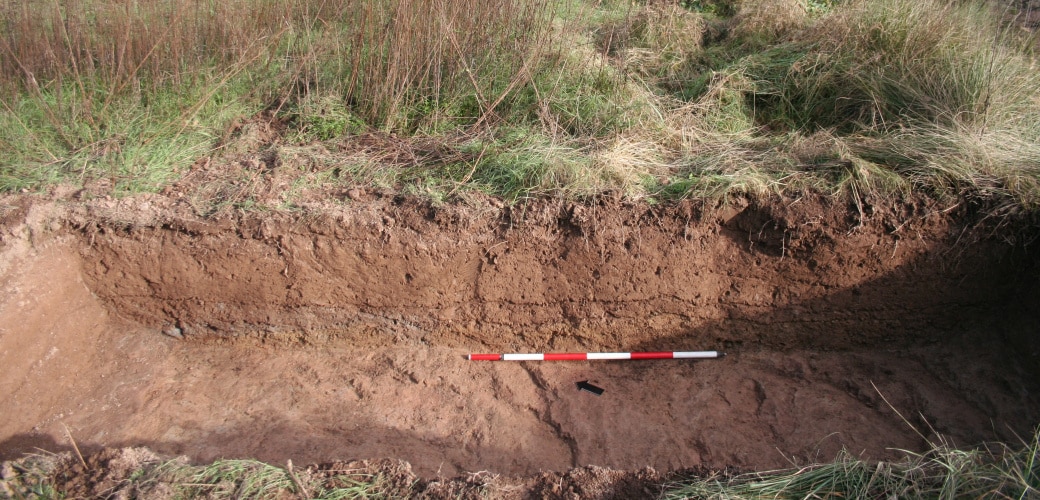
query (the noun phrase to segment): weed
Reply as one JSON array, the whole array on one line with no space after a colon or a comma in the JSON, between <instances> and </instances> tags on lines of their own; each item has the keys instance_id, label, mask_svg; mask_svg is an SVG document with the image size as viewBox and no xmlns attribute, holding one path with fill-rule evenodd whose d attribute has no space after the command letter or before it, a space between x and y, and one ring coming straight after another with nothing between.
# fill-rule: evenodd
<instances>
[{"instance_id":1,"label":"weed","mask_svg":"<svg viewBox=\"0 0 1040 500\"><path fill-rule=\"evenodd\" d=\"M512 200L531 197L560 189L579 193L593 191L598 188L591 172L587 167L589 160L582 152L566 142L556 142L551 138L530 129L514 129L508 131L499 139L487 145L470 145L470 151L475 152L478 146L484 153L475 166L471 179L485 190Z\"/></svg>"},{"instance_id":2,"label":"weed","mask_svg":"<svg viewBox=\"0 0 1040 500\"><path fill-rule=\"evenodd\" d=\"M302 143L335 139L347 134L354 135L360 134L368 129L367 124L347 107L345 101L334 94L319 94L315 93L306 96L299 102L293 111L292 116L297 122L295 129L298 135L289 141Z\"/></svg>"},{"instance_id":3,"label":"weed","mask_svg":"<svg viewBox=\"0 0 1040 500\"><path fill-rule=\"evenodd\" d=\"M61 455L47 454L29 454L18 460L2 463L10 475L0 479L0 496L7 498L22 498L59 499L64 497L55 487L53 475L61 459Z\"/></svg>"}]
</instances>

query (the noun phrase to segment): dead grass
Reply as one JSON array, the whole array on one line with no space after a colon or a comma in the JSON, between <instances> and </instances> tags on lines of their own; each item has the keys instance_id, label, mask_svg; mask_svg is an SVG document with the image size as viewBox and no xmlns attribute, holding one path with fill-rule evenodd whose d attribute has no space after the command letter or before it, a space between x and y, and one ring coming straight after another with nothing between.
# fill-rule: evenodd
<instances>
[{"instance_id":1,"label":"dead grass","mask_svg":"<svg viewBox=\"0 0 1040 500\"><path fill-rule=\"evenodd\" d=\"M662 497L668 499L738 499L876 498L937 499L970 498L1033 498L1040 495L1040 434L1034 434L1033 438L1014 447L1002 444L991 445L974 449L958 449L944 441L934 442L931 449L923 453L906 452L905 459L891 462L870 462L859 459L847 452L842 452L832 462L812 464L786 470L747 474L729 478L709 477L669 486Z\"/></svg>"},{"instance_id":2,"label":"dead grass","mask_svg":"<svg viewBox=\"0 0 1040 500\"><path fill-rule=\"evenodd\" d=\"M78 460L71 455L35 455L3 464L0 492L13 498L112 497L151 498L293 498L339 499L354 498L479 498L503 494L493 475L479 474L470 477L424 482L415 477L407 463L390 460L330 464L293 469L291 462L282 467L251 460L220 460L209 464L191 465L183 458L163 461L145 448L109 449L86 458L87 467L77 469ZM923 499L946 498L1033 498L1040 495L1040 434L1015 445L993 444L964 450L941 440L933 443L931 449L922 453L906 452L904 459L887 462L867 462L843 451L831 462L807 464L789 469L731 476L713 475L662 485L664 499L724 499L893 498Z\"/></svg>"},{"instance_id":3,"label":"dead grass","mask_svg":"<svg viewBox=\"0 0 1040 500\"><path fill-rule=\"evenodd\" d=\"M48 0L3 3L0 38L0 190L39 189L57 182L112 186L113 193L157 190L179 181L204 157L216 164L239 164L250 145L226 131L257 117L273 117L281 126L263 151L290 151L308 169L257 172L260 190L286 189L286 197L259 195L230 186L202 185L202 205L250 207L305 196L334 196L345 185L374 184L444 200L471 188L514 200L532 196L584 196L613 189L633 198L711 197L812 189L856 200L868 195L898 196L913 188L944 196L999 197L1029 208L1040 203L1040 95L1034 44L1009 15L972 2L885 0L838 3L822 0L605 2L530 0L493 5L473 0L339 0L184 2L94 0L69 4ZM221 183L243 183L232 171Z\"/></svg>"},{"instance_id":4,"label":"dead grass","mask_svg":"<svg viewBox=\"0 0 1040 500\"><path fill-rule=\"evenodd\" d=\"M526 0L502 6L467 0L365 2L356 0L280 2L186 2L97 0L71 3L36 0L29 2L4 2L0 19L0 152L0 190L39 187L58 181L87 182L96 177L114 178L113 185L150 191L174 178L198 157L219 152L228 143L214 139L233 122L267 110L290 120L301 140L322 140L368 130L410 134L433 133L493 121L540 47L547 43L550 11L543 0Z\"/></svg>"}]
</instances>

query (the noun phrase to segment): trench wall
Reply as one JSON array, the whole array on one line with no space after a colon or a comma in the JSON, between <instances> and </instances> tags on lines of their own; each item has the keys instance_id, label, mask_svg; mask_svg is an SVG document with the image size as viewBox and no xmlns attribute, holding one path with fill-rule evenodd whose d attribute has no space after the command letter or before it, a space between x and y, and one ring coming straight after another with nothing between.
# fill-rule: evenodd
<instances>
[{"instance_id":1,"label":"trench wall","mask_svg":"<svg viewBox=\"0 0 1040 500\"><path fill-rule=\"evenodd\" d=\"M582 204L543 202L520 207L437 207L397 196L318 215L255 214L212 220L176 216L148 225L85 224L80 228L85 278L92 291L114 310L134 321L161 328L176 327L197 338L247 338L273 342L347 342L361 346L411 342L496 350L643 349L717 348L745 344L776 348L814 347L824 349L928 342L969 331L999 332L1015 298L1036 282L1027 253L1004 240L972 233L947 213L920 202L865 216L824 201L745 201L709 211L690 203L663 208L604 199Z\"/></svg>"}]
</instances>

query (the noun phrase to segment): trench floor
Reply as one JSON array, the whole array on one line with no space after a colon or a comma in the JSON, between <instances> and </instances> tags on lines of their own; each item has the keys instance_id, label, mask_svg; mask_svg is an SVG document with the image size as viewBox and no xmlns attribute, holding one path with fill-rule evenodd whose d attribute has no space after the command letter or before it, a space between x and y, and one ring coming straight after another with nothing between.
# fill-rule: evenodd
<instances>
[{"instance_id":1,"label":"trench floor","mask_svg":"<svg viewBox=\"0 0 1040 500\"><path fill-rule=\"evenodd\" d=\"M628 469L650 466L662 471L698 466L765 469L831 457L844 447L854 454L884 460L896 449L920 450L940 436L962 446L1026 435L1040 418L1039 384L1012 362L1007 347L997 342L976 342L970 335L911 348L828 351L758 349L746 345L720 360L537 363L469 362L463 349L411 343L359 350L342 344L288 346L179 340L117 317L103 307L81 279L72 250L56 244L11 268L0 289L0 422L0 460L39 450L69 449L73 439L84 452L104 447L145 445L162 454L184 455L201 462L234 457L305 463L362 458L394 457L409 461L421 476L481 471L517 475L589 465ZM606 390L600 397L578 390L575 383L585 379ZM685 345L674 350L712 349Z\"/></svg>"}]
</instances>

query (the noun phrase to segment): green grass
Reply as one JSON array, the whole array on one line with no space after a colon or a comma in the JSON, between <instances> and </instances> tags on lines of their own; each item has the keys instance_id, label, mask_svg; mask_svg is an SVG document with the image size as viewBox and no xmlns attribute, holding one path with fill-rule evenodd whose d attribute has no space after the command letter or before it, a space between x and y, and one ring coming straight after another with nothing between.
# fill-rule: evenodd
<instances>
[{"instance_id":1,"label":"green grass","mask_svg":"<svg viewBox=\"0 0 1040 500\"><path fill-rule=\"evenodd\" d=\"M980 499L1040 499L1040 434L1039 430L1028 440L1015 445L991 444L976 448L960 449L941 439L923 453L904 452L903 458L886 462L866 461L843 451L831 461L811 463L782 470L733 475L718 474L690 478L662 485L661 499L797 500L823 498ZM252 460L219 460L209 464L191 465L182 459L141 461L134 470L118 470L127 476L109 485L109 490L95 494L148 498L218 498L269 499L302 497L320 499L410 498L421 494L423 487L405 464L386 461L355 470L332 470L310 467L303 468L279 467ZM17 498L63 498L62 482L73 478L61 476L61 460L75 461L71 454L64 457L35 455L11 463L14 476L0 482L0 490ZM480 485L475 493L494 498L496 493L494 486Z\"/></svg>"},{"instance_id":2,"label":"green grass","mask_svg":"<svg viewBox=\"0 0 1040 500\"><path fill-rule=\"evenodd\" d=\"M381 474L356 471L333 474L275 466L254 460L219 460L209 464L188 465L181 458L164 462L144 464L119 485L120 491L133 496L146 498L157 495L175 498L211 498L262 499L309 498L317 500L372 499L379 498L405 498L409 496L411 484L393 485Z\"/></svg>"},{"instance_id":3,"label":"green grass","mask_svg":"<svg viewBox=\"0 0 1040 500\"><path fill-rule=\"evenodd\" d=\"M831 462L811 464L787 470L748 474L727 478L717 477L701 478L670 485L662 497L666 499L730 499L734 500L757 499L864 498L940 499L977 498L1024 499L1040 497L1040 431L1018 449L1003 445L992 445L990 449L957 449L944 442L934 443L932 449L924 453L906 452L904 460L889 462L873 462L861 460L844 451Z\"/></svg>"},{"instance_id":4,"label":"green grass","mask_svg":"<svg viewBox=\"0 0 1040 500\"><path fill-rule=\"evenodd\" d=\"M81 85L68 83L35 96L23 94L2 102L4 113L0 113L0 149L7 153L0 161L0 190L40 189L56 182L84 183L99 178L106 178L118 192L156 191L177 177L196 159L217 152L221 129L236 118L253 111L243 103L243 97L253 88L259 75L232 72L222 75L198 75L195 82L164 86L148 92L103 102L95 98L104 92L99 81Z\"/></svg>"},{"instance_id":5,"label":"green grass","mask_svg":"<svg viewBox=\"0 0 1040 500\"><path fill-rule=\"evenodd\" d=\"M0 497L21 499L19 498L54 499L63 498L62 494L56 489L54 474L58 461L56 456L47 454L28 454L24 458L10 463L10 471L14 472L16 476L5 481L0 479Z\"/></svg>"},{"instance_id":6,"label":"green grass","mask_svg":"<svg viewBox=\"0 0 1040 500\"><path fill-rule=\"evenodd\" d=\"M638 199L710 198L812 189L855 200L867 195L898 196L914 190L938 196L981 196L1035 208L1040 201L1040 95L1036 39L985 3L922 0L640 2L523 0L503 9L472 0L438 0L431 9L396 0L178 2L93 0L71 4L37 0L0 8L0 191L40 191L59 183L105 187L114 195L162 190L199 161L234 164L257 150L288 151L315 168L266 172L262 175L295 175L282 202L209 200L206 205L290 207L304 193L331 193L347 185L375 185L445 200L475 189L514 201L534 196L582 197L610 190ZM272 120L279 132L261 144L241 140L233 131L251 120ZM405 163L395 152L416 146L439 153ZM375 136L387 138L388 152L371 148ZM234 191L210 187L197 198Z\"/></svg>"}]
</instances>

